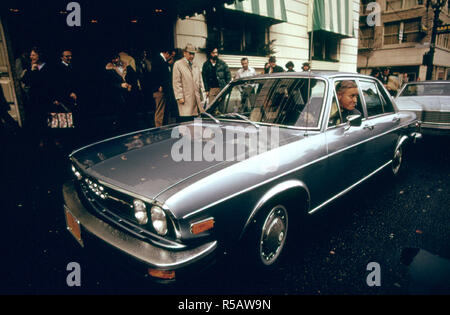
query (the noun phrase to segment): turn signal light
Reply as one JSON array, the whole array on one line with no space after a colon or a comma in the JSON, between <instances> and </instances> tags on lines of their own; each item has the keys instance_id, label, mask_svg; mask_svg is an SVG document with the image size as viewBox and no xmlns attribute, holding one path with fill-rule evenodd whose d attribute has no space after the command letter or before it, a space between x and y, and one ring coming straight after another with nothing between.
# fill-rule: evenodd
<instances>
[{"instance_id":1,"label":"turn signal light","mask_svg":"<svg viewBox=\"0 0 450 315\"><path fill-rule=\"evenodd\" d=\"M175 278L175 271L167 270L161 270L153 269L149 268L148 271L149 275L153 277L167 280L171 280Z\"/></svg>"},{"instance_id":2,"label":"turn signal light","mask_svg":"<svg viewBox=\"0 0 450 315\"><path fill-rule=\"evenodd\" d=\"M213 228L215 223L214 219L211 218L191 225L191 233L197 235L195 234L200 234L204 232Z\"/></svg>"}]
</instances>

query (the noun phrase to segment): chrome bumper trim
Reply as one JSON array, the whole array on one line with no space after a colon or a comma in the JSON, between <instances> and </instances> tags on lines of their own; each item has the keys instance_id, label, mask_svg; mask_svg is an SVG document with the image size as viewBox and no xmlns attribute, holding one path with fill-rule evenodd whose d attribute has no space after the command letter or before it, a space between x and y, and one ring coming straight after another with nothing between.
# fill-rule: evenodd
<instances>
[{"instance_id":1,"label":"chrome bumper trim","mask_svg":"<svg viewBox=\"0 0 450 315\"><path fill-rule=\"evenodd\" d=\"M82 204L75 189L73 181L69 181L63 185L63 195L65 203L64 208L70 212L79 222L82 227L93 235L129 255L157 269L168 270L178 269L192 264L211 254L217 247L217 241L212 241L195 248L181 251L173 251L158 247L143 241L137 239L115 228L101 220L87 211Z\"/></svg>"}]
</instances>

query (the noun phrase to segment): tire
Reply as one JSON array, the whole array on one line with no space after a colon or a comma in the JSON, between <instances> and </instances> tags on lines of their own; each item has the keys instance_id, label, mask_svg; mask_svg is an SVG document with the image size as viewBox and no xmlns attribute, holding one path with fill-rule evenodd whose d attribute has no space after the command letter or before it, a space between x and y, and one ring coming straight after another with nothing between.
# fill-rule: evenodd
<instances>
[{"instance_id":1,"label":"tire","mask_svg":"<svg viewBox=\"0 0 450 315\"><path fill-rule=\"evenodd\" d=\"M288 210L282 203L275 203L268 207L266 207L258 216L255 224L251 229L245 245L245 251L248 255L249 263L256 268L257 271L272 269L280 263L284 255L288 233L288 227L289 223L288 216Z\"/></svg>"},{"instance_id":2,"label":"tire","mask_svg":"<svg viewBox=\"0 0 450 315\"><path fill-rule=\"evenodd\" d=\"M398 177L403 167L403 147L402 144L399 148L398 147L394 153L394 156L392 162L391 169L391 173L394 177Z\"/></svg>"}]
</instances>

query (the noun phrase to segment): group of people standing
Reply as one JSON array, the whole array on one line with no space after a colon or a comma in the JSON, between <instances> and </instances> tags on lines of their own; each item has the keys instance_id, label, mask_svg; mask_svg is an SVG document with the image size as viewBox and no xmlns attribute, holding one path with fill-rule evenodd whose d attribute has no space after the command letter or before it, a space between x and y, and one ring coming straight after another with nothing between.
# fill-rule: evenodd
<instances>
[{"instance_id":1,"label":"group of people standing","mask_svg":"<svg viewBox=\"0 0 450 315\"><path fill-rule=\"evenodd\" d=\"M407 72L400 76L391 73L391 70L388 66L387 68L381 69L375 69L371 72L371 76L378 78L383 84L387 89L391 96L396 96L397 93L403 84L409 81Z\"/></svg>"},{"instance_id":2,"label":"group of people standing","mask_svg":"<svg viewBox=\"0 0 450 315\"><path fill-rule=\"evenodd\" d=\"M271 56L268 61L265 65L264 70L264 74L266 74L284 72L284 69L280 66L277 65L275 56ZM294 62L290 61L286 63L285 67L287 68L287 72L295 72L294 66L295 67ZM312 70L309 62L304 62L302 65L302 71L305 72Z\"/></svg>"},{"instance_id":3,"label":"group of people standing","mask_svg":"<svg viewBox=\"0 0 450 315\"><path fill-rule=\"evenodd\" d=\"M47 62L46 57L42 50L37 47L33 47L29 54L28 60L25 53L16 60L15 68L17 77L20 79L21 92L21 96L25 110L25 116L26 126L32 136L39 141L39 146L43 147L48 134L47 130L49 117L48 114L52 112L77 112L77 105L81 84L72 66L72 52L69 50L61 50L60 59L56 64L51 65Z\"/></svg>"},{"instance_id":4,"label":"group of people standing","mask_svg":"<svg viewBox=\"0 0 450 315\"><path fill-rule=\"evenodd\" d=\"M34 47L27 53L22 54L16 61L16 74L21 83L26 125L39 140L39 145L44 146L49 127L49 112L72 112L76 127L81 118L81 111L84 116L109 115L115 117L114 123L121 132L131 131L141 127L136 125L142 112L153 113L148 126L160 127L167 124L192 120L208 106L232 79L231 71L225 61L219 58L218 47L207 48L207 59L200 68L194 61L197 50L192 44L187 44L183 50L164 48L152 56L148 51L142 51L136 58L125 52L114 53L107 60L102 72L100 82L93 82L85 72L85 68L74 66L71 60L76 58L70 49L62 50L56 62L48 62L44 53L40 48ZM248 58L244 57L241 61L242 68L237 70L234 78L244 78L257 74L254 68L250 67ZM263 73L283 72L285 70L276 64L276 58L271 56ZM86 110L80 111L80 103L85 108L103 108L96 112ZM290 62L285 66L292 72L294 64ZM301 70L308 71L310 66L306 62ZM100 107L93 102L101 102Z\"/></svg>"}]
</instances>

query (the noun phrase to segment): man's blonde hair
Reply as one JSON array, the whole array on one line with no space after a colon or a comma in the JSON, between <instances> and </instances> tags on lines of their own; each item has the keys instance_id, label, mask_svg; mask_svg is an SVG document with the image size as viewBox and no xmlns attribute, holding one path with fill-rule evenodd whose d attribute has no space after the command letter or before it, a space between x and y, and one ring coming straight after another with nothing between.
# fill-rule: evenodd
<instances>
[{"instance_id":1,"label":"man's blonde hair","mask_svg":"<svg viewBox=\"0 0 450 315\"><path fill-rule=\"evenodd\" d=\"M342 93L346 90L352 88L358 88L358 86L355 81L349 80L343 80L345 81L340 81L336 86L336 93Z\"/></svg>"}]
</instances>

